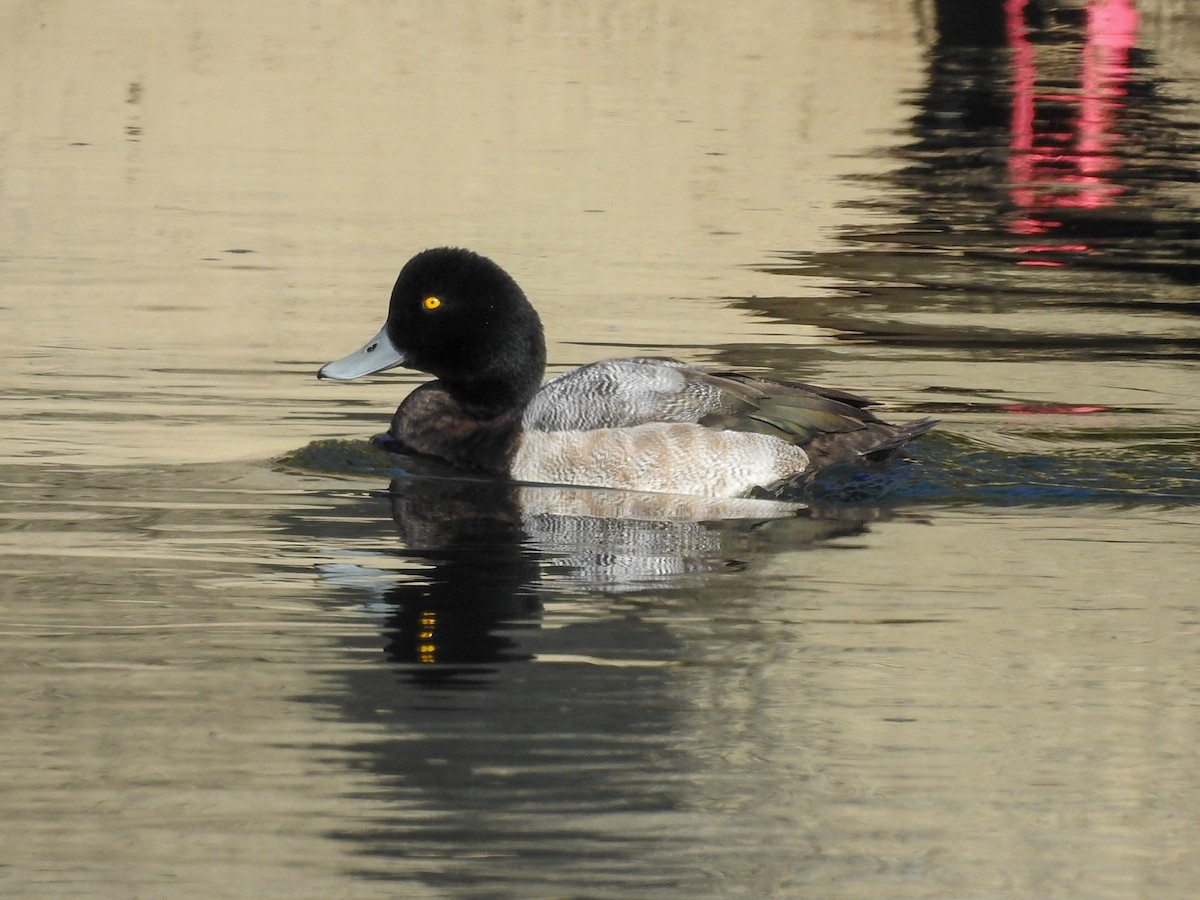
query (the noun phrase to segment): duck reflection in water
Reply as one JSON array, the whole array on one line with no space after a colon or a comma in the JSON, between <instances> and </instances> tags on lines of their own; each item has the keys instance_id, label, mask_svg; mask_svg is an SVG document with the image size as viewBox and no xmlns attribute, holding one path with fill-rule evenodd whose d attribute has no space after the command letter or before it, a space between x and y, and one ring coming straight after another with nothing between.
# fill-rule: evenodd
<instances>
[{"instance_id":1,"label":"duck reflection in water","mask_svg":"<svg viewBox=\"0 0 1200 900\"><path fill-rule=\"evenodd\" d=\"M374 608L385 610L385 654L417 682L459 687L482 686L498 664L549 658L585 658L620 665L656 665L671 657L669 631L635 616L597 615L594 602L623 602L643 591L667 592L703 581L709 586L724 573L736 572L773 553L864 530L866 522L880 517L878 510L851 508L825 513L794 503L753 499L716 499L456 478L402 477L391 481L388 496L404 559L399 576L342 565L327 567L327 576L351 586L378 585ZM543 603L551 599L560 603L578 599L579 607L550 629L542 628Z\"/></svg>"}]
</instances>

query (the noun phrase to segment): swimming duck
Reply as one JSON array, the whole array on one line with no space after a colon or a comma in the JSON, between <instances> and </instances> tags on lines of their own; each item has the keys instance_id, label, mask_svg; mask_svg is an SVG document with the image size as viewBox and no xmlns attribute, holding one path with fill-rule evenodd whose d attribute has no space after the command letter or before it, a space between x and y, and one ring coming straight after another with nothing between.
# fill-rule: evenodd
<instances>
[{"instance_id":1,"label":"swimming duck","mask_svg":"<svg viewBox=\"0 0 1200 900\"><path fill-rule=\"evenodd\" d=\"M319 369L318 378L348 380L402 366L436 376L403 399L381 444L393 451L436 458L464 471L535 483L576 485L715 497L737 497L778 487L831 464L884 457L934 426L930 419L893 427L866 410L871 401L840 390L701 369L672 358L640 357L603 360L557 376L542 386L546 352L541 320L514 279L492 260L463 248L435 248L418 253L402 268L392 292L386 324L364 347Z\"/></svg>"}]
</instances>

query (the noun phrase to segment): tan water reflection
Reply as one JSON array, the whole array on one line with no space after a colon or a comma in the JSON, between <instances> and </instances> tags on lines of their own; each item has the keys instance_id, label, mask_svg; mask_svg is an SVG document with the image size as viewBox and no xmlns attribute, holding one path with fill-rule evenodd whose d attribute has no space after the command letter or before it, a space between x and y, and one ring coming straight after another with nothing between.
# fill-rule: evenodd
<instances>
[{"instance_id":1,"label":"tan water reflection","mask_svg":"<svg viewBox=\"0 0 1200 900\"><path fill-rule=\"evenodd\" d=\"M206 404L202 389L222 374L217 405L228 399L228 375L236 376L238 400L268 404L282 393L300 410L331 396L297 387L298 362L323 359L376 319L398 265L418 247L462 243L501 258L530 285L555 338L601 344L708 346L713 334L752 336L755 324L719 301L724 294L769 289L770 279L745 268L774 246L819 245L857 190L835 177L863 167L845 158L900 122L896 98L918 62L907 4L886 4L860 29L867 3L807 5L776 2L743 7L540 3L501 5L421 3L390 5L195 4L157 8L74 3L16 8L7 29L3 238L9 258L7 327L23 355L5 360L3 377L15 387L32 387L34 377L115 378L116 397L87 395L117 415L176 415L180 404ZM311 435L312 421L274 437L233 436L206 421L229 409L198 409L178 423L184 444L153 455L157 459L209 459L285 448ZM126 429L108 436L106 461L151 454L146 432L127 442ZM46 423L39 430L39 450L71 457L71 434ZM601 353L591 347L552 351L552 363L574 363ZM839 92L812 89L817 79L842 85Z\"/></svg>"}]
</instances>

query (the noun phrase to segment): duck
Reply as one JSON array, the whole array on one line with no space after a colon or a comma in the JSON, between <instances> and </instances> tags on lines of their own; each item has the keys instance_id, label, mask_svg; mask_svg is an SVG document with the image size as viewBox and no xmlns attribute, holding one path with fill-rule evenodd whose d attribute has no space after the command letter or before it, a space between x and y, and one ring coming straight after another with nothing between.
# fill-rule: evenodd
<instances>
[{"instance_id":1,"label":"duck","mask_svg":"<svg viewBox=\"0 0 1200 900\"><path fill-rule=\"evenodd\" d=\"M402 366L434 377L411 392L397 408L388 430L375 441L391 452L432 458L460 472L534 484L565 485L711 497L747 497L772 492L836 464L883 460L937 424L929 418L902 425L887 424L867 409L873 402L849 392L804 383L701 368L673 358L644 356L601 360L559 375L543 384L547 347L540 317L513 277L489 258L464 248L439 247L419 252L404 265L394 285L384 326L361 348L320 368L317 378L347 381Z\"/></svg>"}]
</instances>

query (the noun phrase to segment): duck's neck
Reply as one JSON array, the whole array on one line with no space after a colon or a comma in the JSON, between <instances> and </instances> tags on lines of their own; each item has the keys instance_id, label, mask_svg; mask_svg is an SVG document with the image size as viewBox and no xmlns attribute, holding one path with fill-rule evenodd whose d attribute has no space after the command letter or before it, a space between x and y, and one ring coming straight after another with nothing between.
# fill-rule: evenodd
<instances>
[{"instance_id":1,"label":"duck's neck","mask_svg":"<svg viewBox=\"0 0 1200 900\"><path fill-rule=\"evenodd\" d=\"M488 418L514 408L524 409L540 389L546 362L546 349L540 323L530 309L534 319L529 327L513 330L491 352L480 354L456 370L437 371L438 384L471 415Z\"/></svg>"},{"instance_id":2,"label":"duck's neck","mask_svg":"<svg viewBox=\"0 0 1200 900\"><path fill-rule=\"evenodd\" d=\"M507 475L519 438L522 414L529 397L510 403L497 403L497 394L487 393L488 403L479 403L470 398L461 398L458 389L452 390L442 380L421 385L405 399L395 413L389 433L398 442L413 452L445 461L458 468L496 475Z\"/></svg>"},{"instance_id":3,"label":"duck's neck","mask_svg":"<svg viewBox=\"0 0 1200 900\"><path fill-rule=\"evenodd\" d=\"M510 375L494 379L476 378L468 382L454 382L444 378L430 383L446 393L464 413L479 418L491 418L511 409L523 410L540 388L540 369L537 379L525 382L515 382Z\"/></svg>"}]
</instances>

